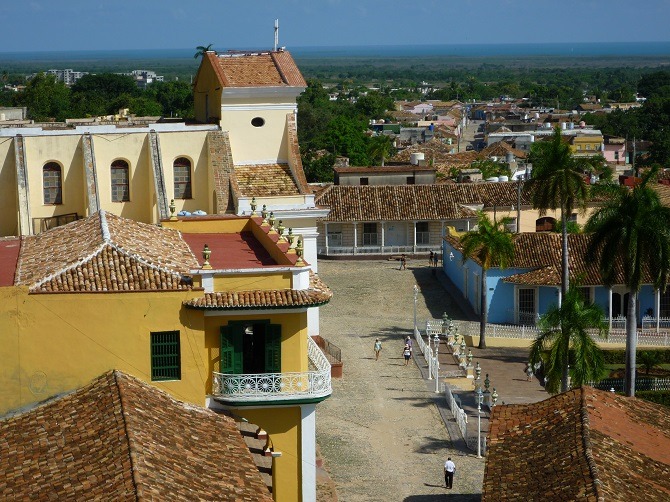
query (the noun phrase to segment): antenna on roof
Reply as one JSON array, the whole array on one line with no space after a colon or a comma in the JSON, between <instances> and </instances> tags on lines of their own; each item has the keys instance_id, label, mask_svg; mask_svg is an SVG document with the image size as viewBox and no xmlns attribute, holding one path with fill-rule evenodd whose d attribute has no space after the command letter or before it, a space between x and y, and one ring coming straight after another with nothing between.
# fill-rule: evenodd
<instances>
[{"instance_id":1,"label":"antenna on roof","mask_svg":"<svg viewBox=\"0 0 670 502\"><path fill-rule=\"evenodd\" d=\"M278 37L279 23L277 18L274 23L274 51L277 51L278 45Z\"/></svg>"}]
</instances>

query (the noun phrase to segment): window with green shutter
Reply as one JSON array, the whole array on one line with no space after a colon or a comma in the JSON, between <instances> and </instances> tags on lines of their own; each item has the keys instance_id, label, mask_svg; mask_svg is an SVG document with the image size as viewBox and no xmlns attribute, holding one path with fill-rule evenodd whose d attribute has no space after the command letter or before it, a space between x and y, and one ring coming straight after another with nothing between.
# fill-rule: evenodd
<instances>
[{"instance_id":1,"label":"window with green shutter","mask_svg":"<svg viewBox=\"0 0 670 502\"><path fill-rule=\"evenodd\" d=\"M181 380L180 341L180 331L167 331L165 332L151 332L151 375L152 381L173 380Z\"/></svg>"}]
</instances>

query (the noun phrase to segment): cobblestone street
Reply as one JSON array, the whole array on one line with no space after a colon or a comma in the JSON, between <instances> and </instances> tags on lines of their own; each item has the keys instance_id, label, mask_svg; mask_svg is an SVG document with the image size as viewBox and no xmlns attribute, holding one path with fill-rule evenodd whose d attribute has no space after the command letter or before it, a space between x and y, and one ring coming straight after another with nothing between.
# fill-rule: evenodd
<instances>
[{"instance_id":1,"label":"cobblestone street","mask_svg":"<svg viewBox=\"0 0 670 502\"><path fill-rule=\"evenodd\" d=\"M413 333L413 285L418 284L420 290L416 317L421 324L428 318L439 318L445 310L454 319L462 318L462 313L433 276L426 259L408 260L407 270L399 271L397 261L320 261L319 273L335 294L331 303L321 309L321 335L342 349L343 377L333 381L333 395L317 408L317 441L327 469L336 485L339 500L343 502L372 501L426 502L443 500L472 501L480 499L484 462L471 453L454 449L435 405L436 393L429 391L414 361L406 368L401 354L404 337ZM451 456L457 467L453 490L444 488L443 465L447 456ZM373 344L378 336L383 344L380 360L375 362Z\"/></svg>"}]
</instances>

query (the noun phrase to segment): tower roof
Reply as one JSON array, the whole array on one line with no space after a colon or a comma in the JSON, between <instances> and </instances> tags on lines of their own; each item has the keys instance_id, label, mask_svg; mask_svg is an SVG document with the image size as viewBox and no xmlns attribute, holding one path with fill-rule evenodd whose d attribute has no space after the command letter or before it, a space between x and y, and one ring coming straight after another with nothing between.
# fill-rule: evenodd
<instances>
[{"instance_id":1,"label":"tower roof","mask_svg":"<svg viewBox=\"0 0 670 502\"><path fill-rule=\"evenodd\" d=\"M238 52L223 54L217 54L213 52L208 52L204 55L210 62L216 73L220 83L224 87L306 87L306 83L292 57L288 51L280 50L276 51L256 52Z\"/></svg>"}]
</instances>

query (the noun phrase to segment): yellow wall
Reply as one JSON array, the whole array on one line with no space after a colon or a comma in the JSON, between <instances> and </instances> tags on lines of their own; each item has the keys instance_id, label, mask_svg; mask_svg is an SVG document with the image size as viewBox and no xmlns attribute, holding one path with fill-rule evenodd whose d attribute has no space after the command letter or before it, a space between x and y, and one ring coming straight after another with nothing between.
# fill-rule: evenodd
<instances>
[{"instance_id":1,"label":"yellow wall","mask_svg":"<svg viewBox=\"0 0 670 502\"><path fill-rule=\"evenodd\" d=\"M0 236L15 235L19 235L18 220L18 204L16 180L16 173L14 151L14 143L12 138L2 138L0 141Z\"/></svg>"},{"instance_id":2,"label":"yellow wall","mask_svg":"<svg viewBox=\"0 0 670 502\"><path fill-rule=\"evenodd\" d=\"M77 135L70 136L52 136L24 137L24 149L28 180L30 205L32 218L41 218L75 212L82 216L86 214L87 201L83 157L81 146L81 136ZM57 162L61 167L62 185L62 204L44 204L43 191L43 167L46 163L52 161Z\"/></svg>"},{"instance_id":3,"label":"yellow wall","mask_svg":"<svg viewBox=\"0 0 670 502\"><path fill-rule=\"evenodd\" d=\"M521 214L521 232L536 232L536 220L541 217L538 210L530 209L522 209ZM498 220L504 217L508 217L516 219L517 215L516 209L513 211L509 208L496 208L495 215ZM582 227L586 222L595 209L594 207L587 207L585 212L575 211L577 214L577 223ZM544 216L553 218L560 223L560 211L556 211L548 210ZM492 221L494 216L494 212L491 208L484 211Z\"/></svg>"},{"instance_id":4,"label":"yellow wall","mask_svg":"<svg viewBox=\"0 0 670 502\"><path fill-rule=\"evenodd\" d=\"M195 291L143 293L51 294L28 294L25 288L9 287L0 289L0 374L0 413L42 400L55 394L81 387L107 370L119 369L150 383L150 331L180 330L182 377L180 381L151 382L179 399L204 406L205 396L210 389L212 365L204 340L202 313L194 310L187 311L181 305L182 301L203 294Z\"/></svg>"},{"instance_id":5,"label":"yellow wall","mask_svg":"<svg viewBox=\"0 0 670 502\"><path fill-rule=\"evenodd\" d=\"M234 410L234 413L245 418L250 422L263 428L269 435L274 451L283 453L281 457L273 459L273 498L278 501L301 501L302 483L300 474L302 457L301 452L301 414L299 406L282 408L276 407L257 409L239 408Z\"/></svg>"},{"instance_id":6,"label":"yellow wall","mask_svg":"<svg viewBox=\"0 0 670 502\"><path fill-rule=\"evenodd\" d=\"M261 289L265 290L282 289L290 289L292 286L292 273L288 272L282 273L265 273L260 270L254 274L242 274L236 275L214 276L213 291L247 291L251 289Z\"/></svg>"},{"instance_id":7,"label":"yellow wall","mask_svg":"<svg viewBox=\"0 0 670 502\"><path fill-rule=\"evenodd\" d=\"M286 116L290 111L285 109L274 110L266 108L255 110L222 110L221 117L221 128L225 131L229 131L231 147L233 154L234 162L238 164L274 161L288 162L288 142ZM264 107L273 105L266 100L256 100L247 97L242 104L246 106L253 106ZM261 127L255 127L250 124L254 117L262 117L266 123ZM226 100L222 106L230 106L231 102Z\"/></svg>"},{"instance_id":8,"label":"yellow wall","mask_svg":"<svg viewBox=\"0 0 670 502\"><path fill-rule=\"evenodd\" d=\"M202 64L198 71L196 85L194 89L194 105L195 117L198 122L207 123L210 117L220 118L221 86L215 73L207 58L203 58ZM209 110L205 109L207 101L209 105ZM209 96L208 101L205 97Z\"/></svg>"},{"instance_id":9,"label":"yellow wall","mask_svg":"<svg viewBox=\"0 0 670 502\"><path fill-rule=\"evenodd\" d=\"M108 135L93 135L98 183L99 204L102 209L127 218L142 222L153 222L155 218L154 183L147 134L110 134ZM112 162L119 159L129 163L130 197L129 202L112 202L111 189L111 166Z\"/></svg>"},{"instance_id":10,"label":"yellow wall","mask_svg":"<svg viewBox=\"0 0 670 502\"><path fill-rule=\"evenodd\" d=\"M161 149L161 155L164 171L164 176L167 201L174 199L174 174L173 163L179 157L187 157L191 162L191 173L192 197L188 199L175 199L176 212L183 210L190 211L203 210L209 214L213 213L212 199L209 195L208 166L207 131L195 131L187 133L179 132L160 133L159 138Z\"/></svg>"},{"instance_id":11,"label":"yellow wall","mask_svg":"<svg viewBox=\"0 0 670 502\"><path fill-rule=\"evenodd\" d=\"M249 217L242 217L227 216L210 219L190 219L186 218L173 221L166 220L162 222L162 226L175 229L185 233L219 233L226 234L237 233L245 231L250 231Z\"/></svg>"}]
</instances>

